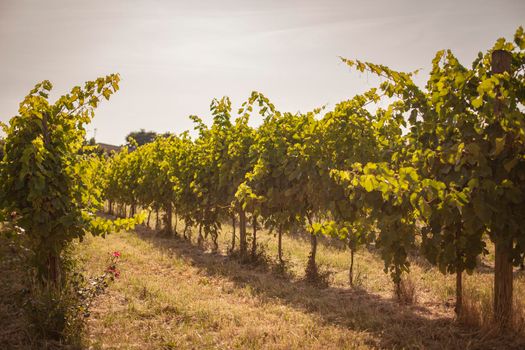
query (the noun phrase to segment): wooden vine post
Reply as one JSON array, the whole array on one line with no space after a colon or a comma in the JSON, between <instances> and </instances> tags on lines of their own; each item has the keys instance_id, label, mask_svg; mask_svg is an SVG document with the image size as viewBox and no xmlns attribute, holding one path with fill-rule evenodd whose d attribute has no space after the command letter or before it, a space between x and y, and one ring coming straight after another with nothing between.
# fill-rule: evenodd
<instances>
[{"instance_id":1,"label":"wooden vine post","mask_svg":"<svg viewBox=\"0 0 525 350\"><path fill-rule=\"evenodd\" d=\"M496 323L502 328L507 328L512 318L513 271L513 267L510 254L512 250L512 241L501 234L496 233L495 252L494 300L494 316ZM492 74L499 74L509 72L510 74L512 56L511 53L505 50L494 50L492 54ZM499 92L497 95L498 101L493 109L496 116L500 116L503 111L504 103L500 98Z\"/></svg>"}]
</instances>

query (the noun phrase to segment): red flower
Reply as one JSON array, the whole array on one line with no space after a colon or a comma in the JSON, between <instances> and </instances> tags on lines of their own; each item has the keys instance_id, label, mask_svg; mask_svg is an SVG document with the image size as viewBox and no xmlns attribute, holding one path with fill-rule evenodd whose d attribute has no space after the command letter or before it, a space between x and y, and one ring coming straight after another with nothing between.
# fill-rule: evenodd
<instances>
[{"instance_id":1,"label":"red flower","mask_svg":"<svg viewBox=\"0 0 525 350\"><path fill-rule=\"evenodd\" d=\"M111 254L115 257L120 257L121 255L121 253L117 251L115 251Z\"/></svg>"}]
</instances>

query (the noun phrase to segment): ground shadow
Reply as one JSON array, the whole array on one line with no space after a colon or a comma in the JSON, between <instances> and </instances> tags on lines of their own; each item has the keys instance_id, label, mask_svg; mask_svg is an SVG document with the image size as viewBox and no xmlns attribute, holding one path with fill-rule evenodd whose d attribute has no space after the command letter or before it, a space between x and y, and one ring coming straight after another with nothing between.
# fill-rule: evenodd
<instances>
[{"instance_id":1,"label":"ground shadow","mask_svg":"<svg viewBox=\"0 0 525 350\"><path fill-rule=\"evenodd\" d=\"M396 302L358 289L329 287L319 288L285 275L273 273L265 269L244 265L226 255L209 253L185 240L163 236L148 228L141 226L136 231L139 237L149 242L167 254L174 254L183 258L190 264L209 276L215 276L227 279L237 287L249 286L262 300L278 300L297 309L318 315L324 322L355 331L364 331L372 333L377 341L369 346L384 348L456 349L523 349L525 344L513 338L490 338L488 334L462 327L450 317L439 315L427 308L417 305L400 305Z\"/></svg>"}]
</instances>

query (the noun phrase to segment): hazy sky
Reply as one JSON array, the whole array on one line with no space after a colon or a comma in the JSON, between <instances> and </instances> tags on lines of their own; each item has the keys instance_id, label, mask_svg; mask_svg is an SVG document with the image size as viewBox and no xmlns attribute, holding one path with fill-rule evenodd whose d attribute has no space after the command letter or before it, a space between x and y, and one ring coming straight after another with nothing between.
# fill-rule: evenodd
<instances>
[{"instance_id":1,"label":"hazy sky","mask_svg":"<svg viewBox=\"0 0 525 350\"><path fill-rule=\"evenodd\" d=\"M54 85L55 97L84 82L114 72L121 73L121 89L109 102L105 101L98 109L93 123L89 128L89 137L97 130L97 141L122 144L126 133L141 128L162 132L180 132L193 127L187 115L197 114L209 122L209 103L213 97L230 96L236 110L253 89L262 92L282 111L307 111L325 104L330 106L376 84L371 76L350 71L339 61L338 56L368 60L403 70L423 69L419 78L422 82L426 77L431 59L438 49L451 48L464 64L470 64L479 50L489 49L498 37L511 38L516 28L525 24L525 0L396 1L392 0L340 1L232 0L228 1L122 0L59 1L51 0L0 0L0 121L6 121L17 112L19 102L37 82L48 78Z\"/></svg>"}]
</instances>

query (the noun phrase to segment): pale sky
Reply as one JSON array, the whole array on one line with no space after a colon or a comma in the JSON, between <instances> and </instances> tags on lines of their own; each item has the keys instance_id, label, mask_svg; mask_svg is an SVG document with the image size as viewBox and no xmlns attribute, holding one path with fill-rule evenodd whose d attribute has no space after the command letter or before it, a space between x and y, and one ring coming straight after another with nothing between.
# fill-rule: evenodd
<instances>
[{"instance_id":1,"label":"pale sky","mask_svg":"<svg viewBox=\"0 0 525 350\"><path fill-rule=\"evenodd\" d=\"M88 138L97 130L97 141L122 145L126 134L142 128L159 132L181 132L193 127L188 115L197 114L209 123L209 105L213 97L230 96L235 111L254 89L263 93L282 111L305 112L325 104L329 107L375 85L376 81L372 76L353 72L340 63L338 56L382 63L399 70L423 69L418 79L423 83L428 73L431 60L438 49L451 48L464 64L469 65L479 51L489 49L498 37L511 38L517 27L525 24L525 0L456 0L452 1L412 0L341 1L231 0L227 1L123 0L58 1L54 0L0 0L0 120L4 122L17 113L18 104L37 82L48 78L54 85L55 97L84 82L114 72L121 73L121 88L113 98L100 106L89 129Z\"/></svg>"}]
</instances>

